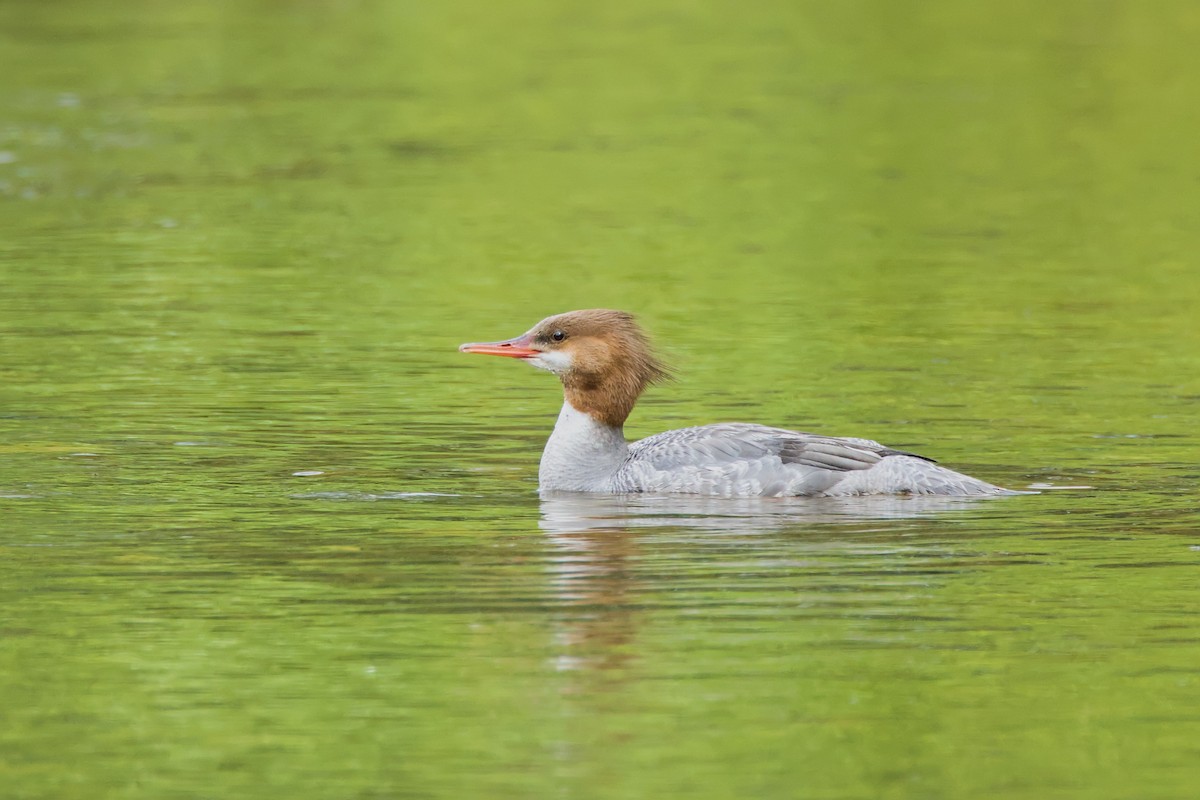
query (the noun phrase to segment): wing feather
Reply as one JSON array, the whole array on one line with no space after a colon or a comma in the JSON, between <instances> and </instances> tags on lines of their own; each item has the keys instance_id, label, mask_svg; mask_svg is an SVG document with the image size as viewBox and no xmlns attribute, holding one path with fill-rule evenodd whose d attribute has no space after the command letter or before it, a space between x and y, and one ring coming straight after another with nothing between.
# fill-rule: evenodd
<instances>
[{"instance_id":1,"label":"wing feather","mask_svg":"<svg viewBox=\"0 0 1200 800\"><path fill-rule=\"evenodd\" d=\"M739 496L880 494L885 493L946 494L994 494L1004 490L936 465L933 460L866 439L833 437L742 423L726 423L669 431L632 443L614 491L659 491Z\"/></svg>"},{"instance_id":2,"label":"wing feather","mask_svg":"<svg viewBox=\"0 0 1200 800\"><path fill-rule=\"evenodd\" d=\"M871 440L833 437L743 423L725 423L669 431L634 443L630 454L649 465L660 468L673 468L679 466L696 466L706 463L716 466L728 465L732 462L749 462L769 460L788 465L838 472L869 469L885 457L898 454L915 455L891 449Z\"/></svg>"}]
</instances>

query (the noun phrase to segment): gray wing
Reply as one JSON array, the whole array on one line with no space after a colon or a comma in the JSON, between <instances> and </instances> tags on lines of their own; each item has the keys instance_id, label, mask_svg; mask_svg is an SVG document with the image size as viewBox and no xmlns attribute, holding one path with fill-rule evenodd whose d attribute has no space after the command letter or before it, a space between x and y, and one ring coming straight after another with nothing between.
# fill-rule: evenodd
<instances>
[{"instance_id":1,"label":"gray wing","mask_svg":"<svg viewBox=\"0 0 1200 800\"><path fill-rule=\"evenodd\" d=\"M870 469L888 456L911 454L889 448L871 440L833 437L742 423L725 423L670 431L633 443L624 473L630 481L628 488L639 491L697 491L720 494L818 494L830 489L848 473Z\"/></svg>"},{"instance_id":2,"label":"gray wing","mask_svg":"<svg viewBox=\"0 0 1200 800\"><path fill-rule=\"evenodd\" d=\"M724 423L669 431L633 443L631 450L636 457L660 468L674 468L680 465L745 461L776 457L783 463L838 472L871 468L886 456L905 455L929 461L934 460L915 454L890 448L872 440L826 436L744 423Z\"/></svg>"},{"instance_id":3,"label":"gray wing","mask_svg":"<svg viewBox=\"0 0 1200 800\"><path fill-rule=\"evenodd\" d=\"M784 463L793 463L827 470L844 471L871 468L883 458L896 455L906 455L934 463L933 459L913 453L886 447L872 440L852 438L829 437L799 432L779 431L787 436L781 438L780 456Z\"/></svg>"}]
</instances>

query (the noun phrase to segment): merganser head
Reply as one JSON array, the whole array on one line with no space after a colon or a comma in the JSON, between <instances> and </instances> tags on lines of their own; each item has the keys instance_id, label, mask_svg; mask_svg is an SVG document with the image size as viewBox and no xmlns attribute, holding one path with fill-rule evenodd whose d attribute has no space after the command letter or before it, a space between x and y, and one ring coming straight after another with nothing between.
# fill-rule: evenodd
<instances>
[{"instance_id":1,"label":"merganser head","mask_svg":"<svg viewBox=\"0 0 1200 800\"><path fill-rule=\"evenodd\" d=\"M644 333L631 315L625 312L605 309L591 309L570 312L548 317L520 336L505 341L463 344L458 348L462 352L501 356L522 359L536 367L555 373L562 382L567 402L605 424L617 427L622 425L642 392L648 385L669 378L669 372L654 354Z\"/></svg>"}]
</instances>

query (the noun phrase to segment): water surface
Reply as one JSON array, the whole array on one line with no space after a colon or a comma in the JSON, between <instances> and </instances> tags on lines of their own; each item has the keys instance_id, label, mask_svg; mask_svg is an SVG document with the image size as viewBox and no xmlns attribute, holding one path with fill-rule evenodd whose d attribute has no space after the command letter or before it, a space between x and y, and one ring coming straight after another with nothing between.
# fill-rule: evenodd
<instances>
[{"instance_id":1,"label":"water surface","mask_svg":"<svg viewBox=\"0 0 1200 800\"><path fill-rule=\"evenodd\" d=\"M119 7L74 1L0 5L0 642L0 780L12 798L343 797L1188 798L1200 793L1200 571L1196 422L1200 404L1200 165L1194 141L1200 125L1200 12L1189 3L606 3L136 3ZM514 336L548 313L597 305L636 311L680 376L648 396L626 428L632 438L675 426L734 419L879 439L1012 488L1049 487L1043 494L983 501L899 499L741 501L537 496L536 460L560 402L554 379L514 363L460 356L458 342Z\"/></svg>"}]
</instances>

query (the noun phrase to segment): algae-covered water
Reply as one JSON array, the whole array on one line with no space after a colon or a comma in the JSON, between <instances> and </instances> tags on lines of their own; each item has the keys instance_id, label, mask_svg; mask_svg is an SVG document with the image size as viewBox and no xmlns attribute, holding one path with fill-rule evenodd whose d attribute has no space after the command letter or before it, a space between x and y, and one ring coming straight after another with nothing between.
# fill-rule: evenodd
<instances>
[{"instance_id":1,"label":"algae-covered water","mask_svg":"<svg viewBox=\"0 0 1200 800\"><path fill-rule=\"evenodd\" d=\"M1200 47L1200 10L1192 3L723 2L99 2L11 0L0 4L0 750L4 798L1192 798L1200 795L1200 445ZM878 439L1033 495L974 502L887 498L775 501L537 496L537 458L561 401L554 379L517 363L459 355L458 342L513 336L550 313L596 305L636 311L680 376L647 396L626 429L629 436L730 419Z\"/></svg>"}]
</instances>

